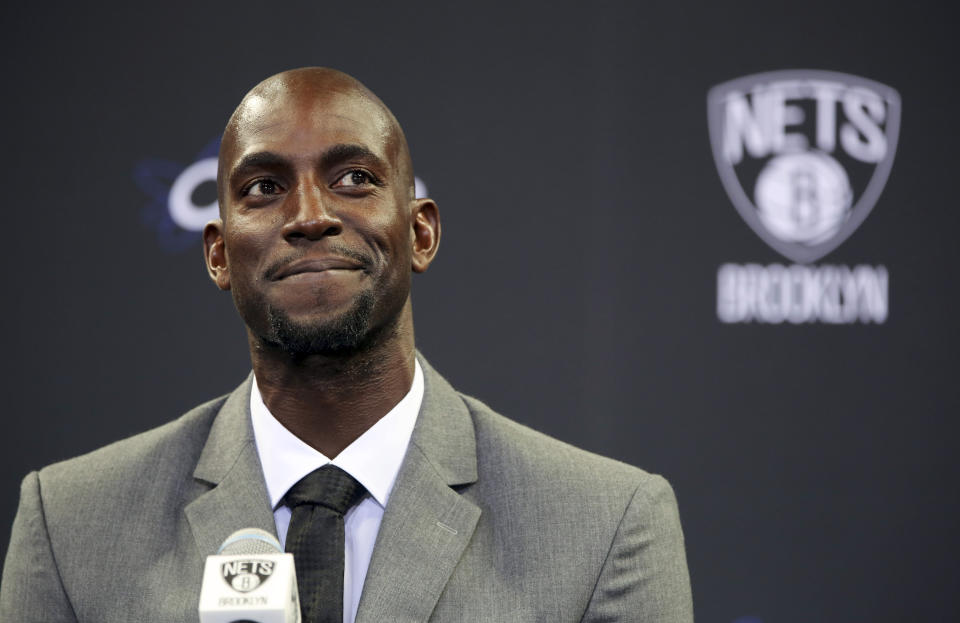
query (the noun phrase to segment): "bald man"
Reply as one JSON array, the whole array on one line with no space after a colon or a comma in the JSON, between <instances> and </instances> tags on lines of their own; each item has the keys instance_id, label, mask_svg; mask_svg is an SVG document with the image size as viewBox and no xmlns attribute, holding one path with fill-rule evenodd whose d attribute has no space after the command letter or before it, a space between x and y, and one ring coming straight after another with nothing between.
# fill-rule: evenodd
<instances>
[{"instance_id":1,"label":"bald man","mask_svg":"<svg viewBox=\"0 0 960 623\"><path fill-rule=\"evenodd\" d=\"M412 165L402 129L385 105L354 78L326 68L305 68L277 74L254 87L230 118L221 145L218 180L220 218L204 227L203 240L207 270L216 287L230 292L246 327L253 372L235 391L198 407L165 426L26 476L0 588L0 620L24 622L196 621L203 563L233 531L254 526L272 532L300 562L328 544L298 512L301 490L318 474L334 474L351 492L341 520L342 547L333 542L342 562L319 571L335 578L318 583L297 562L306 621L484 621L692 621L692 609L682 536L673 493L663 478L568 446L508 420L478 401L455 391L416 351L410 297L412 274L426 271L436 255L441 233L437 204L414 196ZM304 586L325 588L306 596Z\"/></svg>"}]
</instances>

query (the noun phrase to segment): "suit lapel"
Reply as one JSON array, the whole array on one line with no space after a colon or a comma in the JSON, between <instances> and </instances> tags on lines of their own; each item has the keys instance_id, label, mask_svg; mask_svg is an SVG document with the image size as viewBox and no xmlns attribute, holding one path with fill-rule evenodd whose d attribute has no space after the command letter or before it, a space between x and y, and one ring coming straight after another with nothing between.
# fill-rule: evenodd
<instances>
[{"instance_id":1,"label":"suit lapel","mask_svg":"<svg viewBox=\"0 0 960 623\"><path fill-rule=\"evenodd\" d=\"M250 422L249 401L252 376L229 396L216 417L194 473L196 479L212 485L211 489L186 506L185 512L201 556L205 556L216 553L223 541L236 530L253 527L265 530L275 535L276 529Z\"/></svg>"},{"instance_id":2,"label":"suit lapel","mask_svg":"<svg viewBox=\"0 0 960 623\"><path fill-rule=\"evenodd\" d=\"M421 358L425 384L424 398L411 441L386 508L364 585L356 619L356 623L377 623L381 621L426 622L472 536L481 512L477 506L464 498L451 487L475 482L477 478L476 447L473 424L468 410L453 388Z\"/></svg>"}]
</instances>

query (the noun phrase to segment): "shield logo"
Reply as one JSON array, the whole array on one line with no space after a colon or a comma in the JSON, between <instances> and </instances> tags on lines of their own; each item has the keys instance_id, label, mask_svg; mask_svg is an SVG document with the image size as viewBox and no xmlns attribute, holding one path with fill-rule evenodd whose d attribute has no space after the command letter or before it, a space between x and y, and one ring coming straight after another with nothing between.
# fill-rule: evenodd
<instances>
[{"instance_id":1,"label":"shield logo","mask_svg":"<svg viewBox=\"0 0 960 623\"><path fill-rule=\"evenodd\" d=\"M868 216L882 192L892 168L900 128L901 106L899 94L888 86L853 75L820 70L784 70L746 76L716 86L708 92L708 123L713 154L723 186L740 215L767 244L795 263L810 263L824 256L846 240Z\"/></svg>"},{"instance_id":2,"label":"shield logo","mask_svg":"<svg viewBox=\"0 0 960 623\"><path fill-rule=\"evenodd\" d=\"M269 560L249 559L235 559L222 563L221 572L224 581L236 591L244 593L252 591L262 585L273 573L275 566L274 562Z\"/></svg>"}]
</instances>

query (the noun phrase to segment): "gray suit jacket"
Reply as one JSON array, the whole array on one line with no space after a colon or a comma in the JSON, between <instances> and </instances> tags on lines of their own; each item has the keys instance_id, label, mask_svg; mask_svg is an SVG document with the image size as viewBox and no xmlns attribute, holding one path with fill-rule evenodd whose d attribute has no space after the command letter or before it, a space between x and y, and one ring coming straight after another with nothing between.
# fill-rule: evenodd
<instances>
[{"instance_id":1,"label":"gray suit jacket","mask_svg":"<svg viewBox=\"0 0 960 623\"><path fill-rule=\"evenodd\" d=\"M458 393L424 361L425 393L420 415L382 522L359 605L356 622L670 621L692 621L692 605L681 530L673 493L664 478L571 447L497 415L479 401ZM1 623L196 621L203 562L236 529L255 527L276 533L250 424L249 379L231 394L200 406L165 426L26 476L0 588Z\"/></svg>"}]
</instances>

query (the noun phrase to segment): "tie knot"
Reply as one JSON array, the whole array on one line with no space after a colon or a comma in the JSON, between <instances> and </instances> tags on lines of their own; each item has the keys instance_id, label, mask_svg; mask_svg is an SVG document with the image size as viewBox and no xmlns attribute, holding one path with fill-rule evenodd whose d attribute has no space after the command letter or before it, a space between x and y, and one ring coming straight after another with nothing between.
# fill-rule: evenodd
<instances>
[{"instance_id":1,"label":"tie knot","mask_svg":"<svg viewBox=\"0 0 960 623\"><path fill-rule=\"evenodd\" d=\"M351 476L341 469L331 464L327 464L310 473L300 480L284 496L284 503L292 509L303 504L319 505L334 511L340 515L344 515L349 508L356 504L366 491L364 487Z\"/></svg>"}]
</instances>

